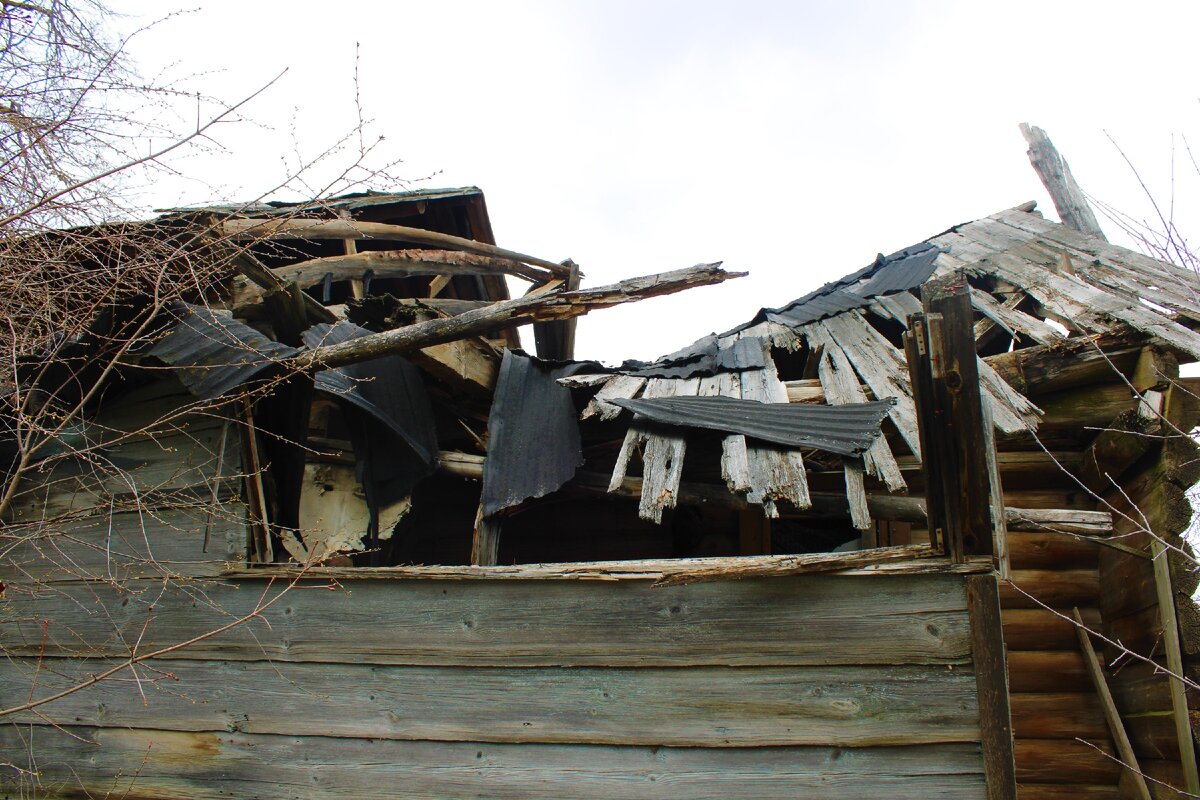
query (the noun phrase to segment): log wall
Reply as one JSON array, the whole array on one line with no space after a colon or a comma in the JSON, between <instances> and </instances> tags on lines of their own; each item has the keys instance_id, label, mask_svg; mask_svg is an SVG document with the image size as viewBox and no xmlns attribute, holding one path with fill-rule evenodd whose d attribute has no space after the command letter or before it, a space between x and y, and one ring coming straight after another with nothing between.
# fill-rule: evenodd
<instances>
[{"instance_id":1,"label":"log wall","mask_svg":"<svg viewBox=\"0 0 1200 800\"><path fill-rule=\"evenodd\" d=\"M55 694L141 655L196 638L190 645L120 670L98 684L12 716L0 729L4 790L9 796L250 797L753 798L802 797L983 798L986 792L965 577L958 574L803 576L654 587L651 580L348 580L339 584L222 578L225 561L244 558L247 531L237 489L237 458L226 460L228 481L215 474L220 440L211 423L198 422L168 448L146 449L133 467L156 481L140 491L146 502L109 514L112 489L57 491L21 506L20 519L35 520L38 507L77 509L68 525L28 526L6 560L0 638L0 702L10 705ZM200 502L153 506L153 490L168 487L221 501L216 515ZM215 635L208 634L242 618L247 622Z\"/></svg>"}]
</instances>

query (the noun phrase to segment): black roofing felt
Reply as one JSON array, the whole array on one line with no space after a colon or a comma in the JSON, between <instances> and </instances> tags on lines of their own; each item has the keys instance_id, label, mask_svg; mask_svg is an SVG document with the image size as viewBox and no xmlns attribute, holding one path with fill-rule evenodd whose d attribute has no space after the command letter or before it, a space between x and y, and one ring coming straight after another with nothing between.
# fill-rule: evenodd
<instances>
[{"instance_id":1,"label":"black roofing felt","mask_svg":"<svg viewBox=\"0 0 1200 800\"><path fill-rule=\"evenodd\" d=\"M766 403L720 396L691 396L633 400L615 399L608 401L655 422L673 426L702 428L743 435L763 441L795 448L814 448L846 456L855 456L865 451L880 434L881 422L895 402L891 399L838 406L785 403Z\"/></svg>"},{"instance_id":2,"label":"black roofing felt","mask_svg":"<svg viewBox=\"0 0 1200 800\"><path fill-rule=\"evenodd\" d=\"M722 372L738 372L764 368L766 355L760 340L754 338L740 339L731 346L722 348L718 346L718 336L710 334L680 351L663 357L652 363L633 361L625 361L617 371L639 377L654 378L688 378L698 376L709 376Z\"/></svg>"},{"instance_id":3,"label":"black roofing felt","mask_svg":"<svg viewBox=\"0 0 1200 800\"><path fill-rule=\"evenodd\" d=\"M176 368L176 374L192 393L205 399L216 399L276 367L279 361L300 352L295 348L279 343L245 324L230 317L215 313L208 308L177 302L169 312L180 320L173 330L151 348L149 354Z\"/></svg>"},{"instance_id":4,"label":"black roofing felt","mask_svg":"<svg viewBox=\"0 0 1200 800\"><path fill-rule=\"evenodd\" d=\"M390 356L339 368L320 371L314 377L315 388L339 398L365 413L408 446L421 462L430 466L435 464L438 450L433 413L420 371L408 361L398 356ZM334 325L318 324L303 333L302 338L306 347L337 344L372 333L348 322L339 322Z\"/></svg>"},{"instance_id":5,"label":"black roofing felt","mask_svg":"<svg viewBox=\"0 0 1200 800\"><path fill-rule=\"evenodd\" d=\"M590 369L587 363L555 364L541 361L518 351L506 350L500 367L488 424L488 450L483 473L482 498L483 513L488 516L531 498L541 497L559 488L574 476L577 469L584 462L576 412L570 390L558 384L556 380Z\"/></svg>"},{"instance_id":6,"label":"black roofing felt","mask_svg":"<svg viewBox=\"0 0 1200 800\"><path fill-rule=\"evenodd\" d=\"M872 297L918 288L933 274L935 260L941 249L925 241L886 256L880 254L874 263L863 269L830 283L780 308L763 310L749 325L767 319L793 328L866 305Z\"/></svg>"}]
</instances>

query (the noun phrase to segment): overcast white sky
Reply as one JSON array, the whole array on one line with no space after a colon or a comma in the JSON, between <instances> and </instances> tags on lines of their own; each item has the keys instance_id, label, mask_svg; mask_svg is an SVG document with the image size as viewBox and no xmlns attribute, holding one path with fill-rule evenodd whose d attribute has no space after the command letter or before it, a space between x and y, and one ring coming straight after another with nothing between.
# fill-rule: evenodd
<instances>
[{"instance_id":1,"label":"overcast white sky","mask_svg":"<svg viewBox=\"0 0 1200 800\"><path fill-rule=\"evenodd\" d=\"M353 125L355 45L359 43L360 102L389 154L406 160L397 171L426 187L476 185L484 190L499 244L556 261L570 256L583 267L587 286L718 259L751 277L587 316L580 324L577 356L606 359L652 358L749 318L759 307L780 305L873 259L968 220L1035 198L1050 217L1054 210L1028 164L1017 124L1026 120L1047 129L1089 194L1137 214L1147 214L1136 181L1105 134L1111 134L1165 199L1169 199L1172 136L1176 145L1180 216L1196 214L1186 195L1200 188L1179 137L1193 134L1200 150L1200 78L1194 53L1200 3L934 2L478 2L197 0L192 10L136 39L131 52L147 74L167 67L213 94L235 101L287 68L284 78L246 110L257 123L223 125L217 135L227 154L193 156L180 169L203 180L159 184L146 201L158 205L252 198L279 181L294 150L313 156ZM175 0L113 0L132 24L163 16Z\"/></svg>"}]
</instances>

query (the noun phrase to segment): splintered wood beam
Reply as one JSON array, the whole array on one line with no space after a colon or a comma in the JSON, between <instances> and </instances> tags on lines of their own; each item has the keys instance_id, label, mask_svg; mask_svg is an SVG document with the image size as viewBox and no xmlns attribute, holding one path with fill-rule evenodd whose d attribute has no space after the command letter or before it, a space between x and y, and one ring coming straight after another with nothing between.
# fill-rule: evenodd
<instances>
[{"instance_id":1,"label":"splintered wood beam","mask_svg":"<svg viewBox=\"0 0 1200 800\"><path fill-rule=\"evenodd\" d=\"M236 249L226 244L231 262L246 278L266 293L288 291L288 282L261 263L249 251ZM336 321L335 315L318 301L300 292L300 300L303 304L306 315L310 321L332 323Z\"/></svg>"},{"instance_id":2,"label":"splintered wood beam","mask_svg":"<svg viewBox=\"0 0 1200 800\"><path fill-rule=\"evenodd\" d=\"M1078 231L1107 240L1083 192L1076 182L1065 159L1061 156L1043 129L1021 122L1020 129L1029 147L1028 154L1030 162L1053 201L1062 223Z\"/></svg>"},{"instance_id":3,"label":"splintered wood beam","mask_svg":"<svg viewBox=\"0 0 1200 800\"><path fill-rule=\"evenodd\" d=\"M551 291L500 302L452 317L429 320L393 330L372 334L339 344L320 347L301 353L292 360L292 366L303 371L336 367L403 353L481 334L502 325L547 320L563 320L583 315L592 310L678 292L692 287L715 284L746 274L725 272L718 262L670 272L630 279L609 286L571 291Z\"/></svg>"},{"instance_id":4,"label":"splintered wood beam","mask_svg":"<svg viewBox=\"0 0 1200 800\"><path fill-rule=\"evenodd\" d=\"M753 558L723 559L711 565L699 566L673 574L665 574L654 585L662 587L725 580L736 580L760 577L776 577L868 567L892 562L931 558L937 555L929 545L921 544L879 548L847 552L815 553L774 557L772 561L761 561Z\"/></svg>"},{"instance_id":5,"label":"splintered wood beam","mask_svg":"<svg viewBox=\"0 0 1200 800\"><path fill-rule=\"evenodd\" d=\"M260 240L290 238L321 239L373 239L408 242L487 256L495 256L540 267L564 278L569 276L570 269L554 262L530 256L474 240L418 228L382 223L342 220L299 219L295 218L237 219L222 220L218 228L225 236L240 239Z\"/></svg>"},{"instance_id":6,"label":"splintered wood beam","mask_svg":"<svg viewBox=\"0 0 1200 800\"><path fill-rule=\"evenodd\" d=\"M1076 631L1088 673L1095 689L1100 698L1106 722L1127 776L1132 783L1138 800L1151 800L1152 797L1104 674L1098 655L1091 642L1087 628L1078 608L1073 608L1073 614L1076 625Z\"/></svg>"},{"instance_id":7,"label":"splintered wood beam","mask_svg":"<svg viewBox=\"0 0 1200 800\"><path fill-rule=\"evenodd\" d=\"M407 357L411 362L434 377L452 387L474 393L490 392L494 388L497 375L499 358L495 349L477 336L435 345L410 352Z\"/></svg>"}]
</instances>

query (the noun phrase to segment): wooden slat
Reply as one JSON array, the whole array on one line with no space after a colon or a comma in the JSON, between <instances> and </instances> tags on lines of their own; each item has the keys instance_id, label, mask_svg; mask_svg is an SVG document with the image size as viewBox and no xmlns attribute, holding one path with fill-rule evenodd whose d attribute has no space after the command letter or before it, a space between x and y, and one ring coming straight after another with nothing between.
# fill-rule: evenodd
<instances>
[{"instance_id":1,"label":"wooden slat","mask_svg":"<svg viewBox=\"0 0 1200 800\"><path fill-rule=\"evenodd\" d=\"M1184 666L1167 550L1160 539L1156 537L1151 540L1156 585L1158 593L1158 608L1163 631L1163 642L1168 669L1175 675L1184 675ZM1173 678L1169 681L1178 744L1180 748L1185 790L1192 795L1200 794L1200 780L1191 729L1190 716L1184 685L1181 680Z\"/></svg>"},{"instance_id":2,"label":"wooden slat","mask_svg":"<svg viewBox=\"0 0 1200 800\"><path fill-rule=\"evenodd\" d=\"M264 619L179 651L182 658L436 665L790 665L963 663L970 657L963 578L953 575L854 577L812 575L789 579L751 580L655 588L648 582L478 581L364 581L351 584L352 592L299 587L262 614ZM9 589L8 617L0 642L11 655L34 656L42 646L44 620L47 655L126 655L128 642L141 637L143 650L174 644L253 610L265 587L261 580L206 587L202 596L185 587L163 589L161 583L131 581L119 589L102 584L64 584L49 588Z\"/></svg>"},{"instance_id":3,"label":"wooden slat","mask_svg":"<svg viewBox=\"0 0 1200 800\"><path fill-rule=\"evenodd\" d=\"M776 800L781 797L803 797L807 800L844 800L848 797L883 797L899 800L980 800L984 797L977 745L958 744L899 748L681 748L409 742L298 736L260 736L236 733L184 733L75 727L58 733L48 731L39 737L36 764L46 785L103 796L112 790L114 774L122 773L135 786L138 797L184 797L196 800L245 795L248 786L260 800L356 798L390 800L401 790L404 797L431 800L466 798L613 800ZM12 754L26 751L20 728L0 727L0 746ZM79 739L95 742L81 759Z\"/></svg>"},{"instance_id":4,"label":"wooden slat","mask_svg":"<svg viewBox=\"0 0 1200 800\"><path fill-rule=\"evenodd\" d=\"M773 518L778 516L777 501L784 500L799 510L811 506L805 466L801 453L797 450L783 450L773 447L762 447L746 443L746 460L750 487L745 498L751 503L761 505L764 515ZM738 385L743 399L777 403L788 402L787 391L777 372L766 342L763 342L765 361L764 369L744 372L739 375ZM735 441L732 448L737 452L737 445Z\"/></svg>"},{"instance_id":5,"label":"wooden slat","mask_svg":"<svg viewBox=\"0 0 1200 800\"><path fill-rule=\"evenodd\" d=\"M630 399L638 396L646 383L646 379L623 375L617 375L608 380L600 389L585 408L581 415L581 419L587 419L597 415L602 420L609 420L616 419L622 411L620 407L606 401L613 399Z\"/></svg>"},{"instance_id":6,"label":"wooden slat","mask_svg":"<svg viewBox=\"0 0 1200 800\"><path fill-rule=\"evenodd\" d=\"M1021 785L1028 783L1077 784L1105 784L1115 786L1120 775L1120 767L1114 756L1110 745L1105 742L1090 742L1059 739L1017 739L1015 745L1017 779Z\"/></svg>"},{"instance_id":7,"label":"wooden slat","mask_svg":"<svg viewBox=\"0 0 1200 800\"><path fill-rule=\"evenodd\" d=\"M1134 752L1120 714L1114 703L1104 672L1078 609L1075 609L1073 615L1077 625L1077 634L1092 683L1099 697L1107 726L1127 779L1135 789L1135 796L1141 800L1150 800L1150 793Z\"/></svg>"},{"instance_id":8,"label":"wooden slat","mask_svg":"<svg viewBox=\"0 0 1200 800\"><path fill-rule=\"evenodd\" d=\"M969 742L978 737L979 716L975 701L975 680L970 670L928 666L882 667L708 667L659 669L378 667L362 665L162 660L140 668L142 684L125 673L18 717L24 723L43 724L48 720L104 727L136 727L174 730L316 735L376 739L736 747L815 745L857 747ZM53 659L37 664L0 663L0 686L29 687L36 678L35 698L60 691L115 663ZM164 673L172 678L155 683L155 676Z\"/></svg>"},{"instance_id":9,"label":"wooden slat","mask_svg":"<svg viewBox=\"0 0 1200 800\"><path fill-rule=\"evenodd\" d=\"M1004 608L1040 608L1044 605L1062 609L1068 609L1075 606L1095 607L1100 595L1100 583L1098 573L1095 569L1070 570L1066 569L1051 569L1047 570L1014 570L1009 580L1000 582L1000 596Z\"/></svg>"},{"instance_id":10,"label":"wooden slat","mask_svg":"<svg viewBox=\"0 0 1200 800\"><path fill-rule=\"evenodd\" d=\"M1049 531L1027 532L1010 530L1008 534L1008 542L1011 565L1014 570L1039 569L1096 569L1102 547L1087 538Z\"/></svg>"},{"instance_id":11,"label":"wooden slat","mask_svg":"<svg viewBox=\"0 0 1200 800\"><path fill-rule=\"evenodd\" d=\"M1011 650L1065 650L1077 648L1074 623L1051 610L1041 609L1005 609L1001 612L1005 643ZM1088 625L1094 629L1099 629L1099 614L1093 609L1084 609L1083 614Z\"/></svg>"},{"instance_id":12,"label":"wooden slat","mask_svg":"<svg viewBox=\"0 0 1200 800\"><path fill-rule=\"evenodd\" d=\"M1014 736L1020 739L1071 739L1080 737L1091 740L1101 740L1109 735L1100 703L1094 693L1066 692L1012 693L1011 702ZM1087 684L1077 684L1071 688L1080 689Z\"/></svg>"}]
</instances>

